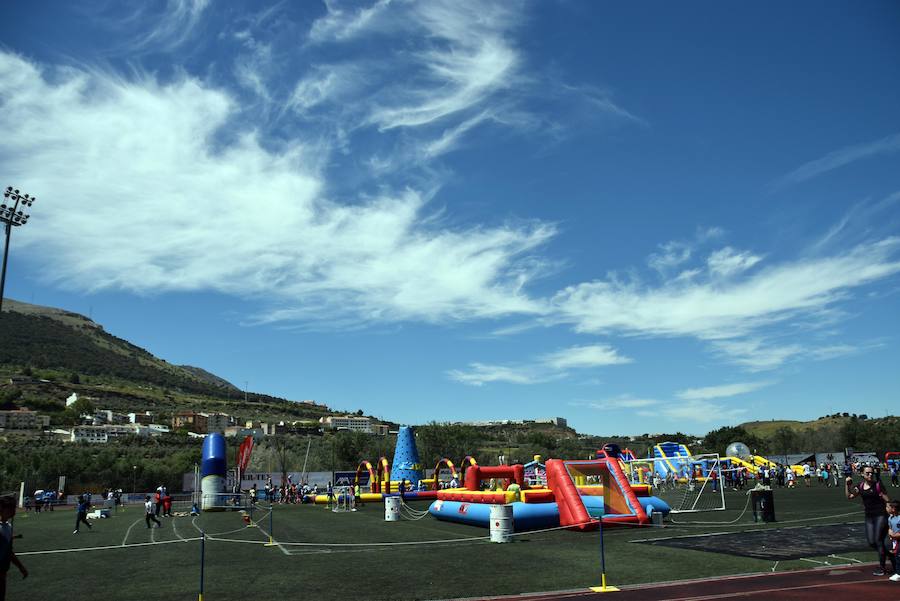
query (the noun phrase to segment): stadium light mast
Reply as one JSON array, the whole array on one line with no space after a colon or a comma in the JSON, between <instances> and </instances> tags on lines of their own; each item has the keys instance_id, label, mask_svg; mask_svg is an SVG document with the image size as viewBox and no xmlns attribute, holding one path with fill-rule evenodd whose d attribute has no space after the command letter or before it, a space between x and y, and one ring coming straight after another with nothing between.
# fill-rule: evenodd
<instances>
[{"instance_id":1,"label":"stadium light mast","mask_svg":"<svg viewBox=\"0 0 900 601\"><path fill-rule=\"evenodd\" d=\"M27 194L21 195L19 190L10 186L4 191L3 202L0 206L0 222L5 223L5 241L2 265L2 272L0 272L0 314L2 314L2 305L3 301L9 248L12 228L24 225L28 220L30 215L19 209L20 205L24 208L30 207L36 199Z\"/></svg>"}]
</instances>

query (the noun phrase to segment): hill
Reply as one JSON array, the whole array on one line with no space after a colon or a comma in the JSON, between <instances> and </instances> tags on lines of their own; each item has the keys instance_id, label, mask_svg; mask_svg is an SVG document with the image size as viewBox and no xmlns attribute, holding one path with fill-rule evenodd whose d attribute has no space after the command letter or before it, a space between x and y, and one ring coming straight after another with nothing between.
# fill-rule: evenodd
<instances>
[{"instance_id":1,"label":"hill","mask_svg":"<svg viewBox=\"0 0 900 601\"><path fill-rule=\"evenodd\" d=\"M96 406L122 412L153 410L165 414L189 409L227 412L248 419L316 419L332 411L324 405L293 402L285 399L257 393L244 392L225 380L200 368L174 365L125 340L106 332L103 327L84 316L55 308L38 306L6 299L0 325L0 375L5 383L14 375L30 376L14 385L6 383L0 387L0 402L7 406L27 406L50 414L54 423L66 423L65 399L74 391L93 400Z\"/></svg>"},{"instance_id":2,"label":"hill","mask_svg":"<svg viewBox=\"0 0 900 601\"><path fill-rule=\"evenodd\" d=\"M850 415L838 415L821 417L815 420L808 421L786 420L752 421L741 424L740 426L750 433L761 438L773 438L780 429L786 428L794 432L799 433L810 430L817 430L839 428L845 424L851 419Z\"/></svg>"}]
</instances>

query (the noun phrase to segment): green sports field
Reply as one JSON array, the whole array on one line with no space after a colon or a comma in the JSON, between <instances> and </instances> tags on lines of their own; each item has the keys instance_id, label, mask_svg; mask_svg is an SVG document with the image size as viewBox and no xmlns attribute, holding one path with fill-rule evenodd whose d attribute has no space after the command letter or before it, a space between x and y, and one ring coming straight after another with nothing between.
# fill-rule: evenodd
<instances>
[{"instance_id":1,"label":"green sports field","mask_svg":"<svg viewBox=\"0 0 900 601\"><path fill-rule=\"evenodd\" d=\"M487 529L442 522L429 517L385 523L383 506L371 505L354 513L334 513L320 506L276 506L271 518L276 546L267 546L270 519L265 509L256 512L260 527L245 527L238 512L207 513L199 517L161 518L163 528L147 530L141 506L130 507L108 519L94 521L94 530L72 534L75 513L71 510L17 515L15 549L32 574L23 582L14 568L9 575L9 599L197 599L200 579L200 531L205 531L204 601L258 598L281 598L292 593L315 599L438 599L586 588L600 583L599 534L560 530L519 535L509 544L489 543ZM676 516L677 524L644 528L606 528L604 534L608 582L619 585L740 573L807 568L827 562L834 564L853 560L872 561L872 552L845 552L838 558L824 556L778 562L703 551L679 549L632 542L640 539L862 521L861 506L846 500L841 489L816 488L775 491L777 524L755 524L749 511L741 515L746 505L746 494L729 491L726 511ZM424 511L428 503L415 503L412 508ZM698 522L734 522L720 525Z\"/></svg>"}]
</instances>

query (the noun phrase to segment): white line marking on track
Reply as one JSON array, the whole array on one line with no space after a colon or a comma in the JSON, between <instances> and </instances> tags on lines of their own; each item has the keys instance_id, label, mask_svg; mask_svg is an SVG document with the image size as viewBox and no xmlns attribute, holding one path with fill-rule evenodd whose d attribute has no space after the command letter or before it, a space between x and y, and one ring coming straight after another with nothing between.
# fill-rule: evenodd
<instances>
[{"instance_id":1,"label":"white line marking on track","mask_svg":"<svg viewBox=\"0 0 900 601\"><path fill-rule=\"evenodd\" d=\"M140 518L139 517L136 521L131 524L127 530L122 542L121 546L125 546L126 544L127 539L130 533L134 526L138 524L140 522Z\"/></svg>"},{"instance_id":2,"label":"white line marking on track","mask_svg":"<svg viewBox=\"0 0 900 601\"><path fill-rule=\"evenodd\" d=\"M264 533L266 537L273 541L274 545L278 547L282 552L284 554L288 556L292 554L280 544L264 529L260 526L258 526L258 530L263 533Z\"/></svg>"},{"instance_id":3,"label":"white line marking on track","mask_svg":"<svg viewBox=\"0 0 900 601\"><path fill-rule=\"evenodd\" d=\"M182 540L186 540L185 539L178 531L176 526L176 522L180 518L176 517L172 519L172 521L173 531L178 538Z\"/></svg>"},{"instance_id":4,"label":"white line marking on track","mask_svg":"<svg viewBox=\"0 0 900 601\"><path fill-rule=\"evenodd\" d=\"M658 600L661 601L713 601L719 599L727 599L739 597L749 597L757 595L765 595L767 599L777 598L772 594L790 591L820 588L835 587L854 584L862 584L881 583L882 581L869 578L868 579L840 582L836 582L806 585L790 587L783 587L757 590L732 592L712 595L708 595L684 597L675 597Z\"/></svg>"}]
</instances>

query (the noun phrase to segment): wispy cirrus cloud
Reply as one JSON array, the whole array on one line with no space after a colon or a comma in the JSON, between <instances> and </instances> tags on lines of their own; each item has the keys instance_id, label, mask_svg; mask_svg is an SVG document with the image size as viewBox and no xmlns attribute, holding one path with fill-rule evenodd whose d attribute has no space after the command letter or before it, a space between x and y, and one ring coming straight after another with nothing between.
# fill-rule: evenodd
<instances>
[{"instance_id":1,"label":"wispy cirrus cloud","mask_svg":"<svg viewBox=\"0 0 900 601\"><path fill-rule=\"evenodd\" d=\"M675 396L680 399L692 401L701 400L707 400L731 397L749 393L772 385L776 382L770 381L759 381L757 382L744 382L714 386L691 388L677 392Z\"/></svg>"},{"instance_id":2,"label":"wispy cirrus cloud","mask_svg":"<svg viewBox=\"0 0 900 601\"><path fill-rule=\"evenodd\" d=\"M661 419L682 424L701 425L717 422L722 423L731 422L742 417L748 412L747 408L711 402L712 398L699 397L674 401L623 394L602 400L573 401L568 403L569 406L581 407L606 413L621 412L648 418Z\"/></svg>"},{"instance_id":3,"label":"wispy cirrus cloud","mask_svg":"<svg viewBox=\"0 0 900 601\"><path fill-rule=\"evenodd\" d=\"M780 178L773 183L773 188L781 188L791 184L797 184L814 178L833 170L863 159L879 155L900 151L900 134L894 134L877 140L845 147L831 152L820 158L806 163Z\"/></svg>"},{"instance_id":4,"label":"wispy cirrus cloud","mask_svg":"<svg viewBox=\"0 0 900 601\"><path fill-rule=\"evenodd\" d=\"M616 277L569 286L555 295L551 302L557 323L569 323L580 333L650 337L690 337L709 342L715 350L752 370L771 369L796 356L815 356L815 346L796 344L774 346L765 342L767 326L792 322L828 311L850 295L852 290L900 273L900 237L890 237L861 245L831 256L806 258L767 266L762 258L752 253L726 248L715 251L707 258L705 271L691 271L691 277L672 277L657 285L646 284L634 277L624 280Z\"/></svg>"},{"instance_id":5,"label":"wispy cirrus cloud","mask_svg":"<svg viewBox=\"0 0 900 601\"><path fill-rule=\"evenodd\" d=\"M581 401L577 401L569 402L568 405L578 407L586 407L591 409L607 411L627 409L628 410L659 405L661 401L650 398L638 398L628 395L621 395L613 398L599 400Z\"/></svg>"},{"instance_id":6,"label":"wispy cirrus cloud","mask_svg":"<svg viewBox=\"0 0 900 601\"><path fill-rule=\"evenodd\" d=\"M565 348L539 356L534 361L524 364L493 365L476 362L470 364L466 370L451 370L447 372L449 378L461 383L478 386L493 382L501 382L517 384L533 384L551 381L565 377L570 369L585 369L630 363L631 359L621 355L614 349L606 345L584 345Z\"/></svg>"},{"instance_id":7,"label":"wispy cirrus cloud","mask_svg":"<svg viewBox=\"0 0 900 601\"><path fill-rule=\"evenodd\" d=\"M715 423L731 423L746 416L750 410L746 408L699 400L692 401L667 403L656 407L651 411L647 410L640 410L636 412L640 417L661 418L678 423L706 424Z\"/></svg>"},{"instance_id":8,"label":"wispy cirrus cloud","mask_svg":"<svg viewBox=\"0 0 900 601\"><path fill-rule=\"evenodd\" d=\"M332 41L344 41L355 37L363 32L377 30L381 28L391 28L397 25L391 23L385 18L388 10L392 4L395 6L407 3L402 0L379 0L370 6L362 7L353 10L344 8L340 2L330 1L325 2L326 8L326 14L314 22L309 33L310 43L322 43Z\"/></svg>"},{"instance_id":9,"label":"wispy cirrus cloud","mask_svg":"<svg viewBox=\"0 0 900 601\"><path fill-rule=\"evenodd\" d=\"M80 290L118 289L148 294L170 291L212 290L234 295L268 299L255 320L278 320L437 321L544 312L543 301L531 298L523 289L544 268L536 250L556 234L554 225L537 222L449 227L429 205L430 195L413 189L388 189L343 204L329 198L318 138L296 138L275 150L263 146L254 127L243 124L239 100L226 91L188 76L164 84L149 76L133 80L75 69L47 70L16 55L0 52L0 115L0 128L21 143L0 149L5 168L24 188L41 191L41 222L22 243L30 245L43 277L65 287Z\"/></svg>"},{"instance_id":10,"label":"wispy cirrus cloud","mask_svg":"<svg viewBox=\"0 0 900 601\"><path fill-rule=\"evenodd\" d=\"M132 51L151 50L157 52L170 52L182 46L196 30L210 4L210 0L167 0L165 8L158 14L152 13L147 6L137 11L119 24L133 27L140 32L134 35L130 43Z\"/></svg>"},{"instance_id":11,"label":"wispy cirrus cloud","mask_svg":"<svg viewBox=\"0 0 900 601\"><path fill-rule=\"evenodd\" d=\"M528 4L519 2L485 3L466 0L450 3L381 0L365 7L350 7L340 2L327 2L326 13L312 24L307 41L308 47L338 47L344 52L341 63L316 63L316 72L301 78L287 104L304 117L311 106L315 105L315 124L340 121L342 131L357 134L372 146L371 128L381 134L379 147L369 162L374 175L383 177L395 170L427 165L438 157L458 149L481 128L496 127L518 134L558 132L560 124L526 110L524 98L563 103L571 110L561 110L571 122L588 122L603 114L610 122L647 124L599 89L546 80L548 76L524 72L524 59L519 38ZM365 42L378 38L377 50ZM366 66L350 72L349 64ZM577 117L571 107L582 106Z\"/></svg>"}]
</instances>

